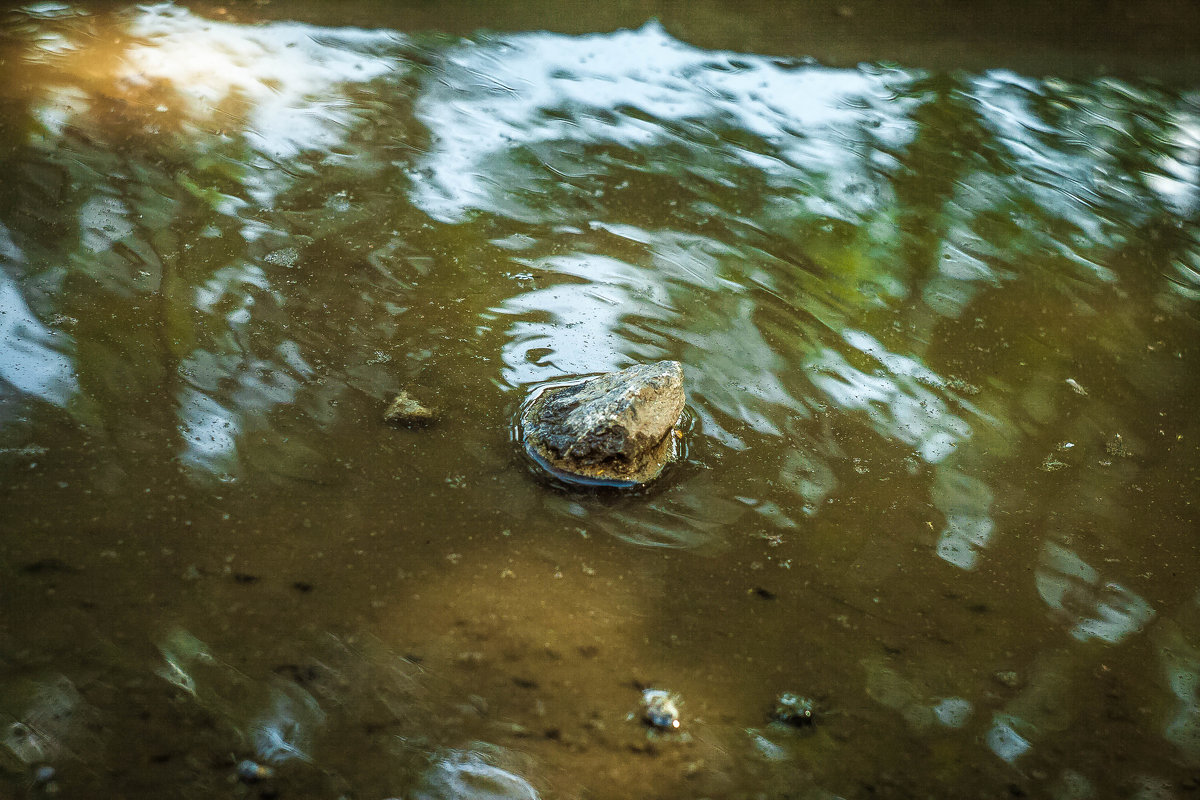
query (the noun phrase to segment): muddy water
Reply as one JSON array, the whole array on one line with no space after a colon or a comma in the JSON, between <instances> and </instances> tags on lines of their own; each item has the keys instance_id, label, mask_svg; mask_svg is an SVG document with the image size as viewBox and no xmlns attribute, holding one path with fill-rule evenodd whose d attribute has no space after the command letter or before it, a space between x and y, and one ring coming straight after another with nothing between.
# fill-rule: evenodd
<instances>
[{"instance_id":1,"label":"muddy water","mask_svg":"<svg viewBox=\"0 0 1200 800\"><path fill-rule=\"evenodd\" d=\"M721 26L678 39L714 8L662 25L619 5L622 29L583 17L538 29L518 11L498 19L329 15L327 6L85 8L48 2L6 14L0 43L0 797L499 797L1187 797L1200 779L1200 561L1196 561L1200 296L1200 92L1172 70L1139 72L1117 36L1123 76L943 63L913 45L913 64L857 67L787 56L765 9L719 43ZM689 402L685 457L643 493L566 492L539 477L510 438L515 410L542 385L665 357L684 362ZM681 730L658 736L634 719L645 686L679 694ZM429 428L389 428L381 413L401 389L439 411ZM816 700L816 725L790 729L768 715L783 690ZM236 777L243 758L274 772L256 783Z\"/></svg>"}]
</instances>

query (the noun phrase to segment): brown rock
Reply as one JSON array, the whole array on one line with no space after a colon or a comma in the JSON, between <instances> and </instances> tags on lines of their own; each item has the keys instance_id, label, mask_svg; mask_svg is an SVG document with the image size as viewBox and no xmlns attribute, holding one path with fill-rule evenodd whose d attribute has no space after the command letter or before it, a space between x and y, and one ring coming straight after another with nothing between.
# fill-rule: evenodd
<instances>
[{"instance_id":1,"label":"brown rock","mask_svg":"<svg viewBox=\"0 0 1200 800\"><path fill-rule=\"evenodd\" d=\"M675 431L684 407L683 372L679 362L663 361L653 364L636 366L569 386L547 390L530 405L522 417L524 440L528 450L555 470L581 479L609 483L641 484L653 480L674 457L677 450Z\"/></svg>"}]
</instances>

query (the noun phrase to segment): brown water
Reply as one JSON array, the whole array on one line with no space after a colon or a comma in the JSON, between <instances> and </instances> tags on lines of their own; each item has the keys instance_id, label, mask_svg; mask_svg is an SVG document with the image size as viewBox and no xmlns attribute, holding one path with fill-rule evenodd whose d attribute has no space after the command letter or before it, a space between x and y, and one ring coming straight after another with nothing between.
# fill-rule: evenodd
<instances>
[{"instance_id":1,"label":"brown water","mask_svg":"<svg viewBox=\"0 0 1200 800\"><path fill-rule=\"evenodd\" d=\"M925 40L854 10L823 8L817 30L848 31L821 50L791 43L764 6L739 14L705 3L693 12L619 4L537 22L532 11L360 5L99 8L45 3L6 13L0 56L0 797L492 798L1191 797L1200 782L1200 571L1196 501L1200 437L1200 101L1186 29L1140 22L1095 44L1087 19L1047 21L1043 34L1065 31L1061 52L997 38L1001 58L969 46L988 37L947 6L948 38ZM566 492L539 479L509 436L516 408L545 383L665 358L685 363L689 407L686 457L644 493ZM641 686L681 697L681 732L658 736L635 720ZM440 411L438 425L412 430L382 424L383 408L402 388ZM769 721L780 691L816 698L817 724L797 730ZM266 782L237 781L242 758L275 770ZM899 51L909 64L849 66Z\"/></svg>"}]
</instances>

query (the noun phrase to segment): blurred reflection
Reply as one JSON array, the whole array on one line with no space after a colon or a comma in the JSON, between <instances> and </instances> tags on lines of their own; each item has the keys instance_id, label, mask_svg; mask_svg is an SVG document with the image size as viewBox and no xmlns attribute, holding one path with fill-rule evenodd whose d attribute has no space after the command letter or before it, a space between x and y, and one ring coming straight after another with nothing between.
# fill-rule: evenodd
<instances>
[{"instance_id":1,"label":"blurred reflection","mask_svg":"<svg viewBox=\"0 0 1200 800\"><path fill-rule=\"evenodd\" d=\"M625 343L619 333L622 321L628 314L654 312L654 305L665 304L666 299L652 272L600 255L575 257L559 257L532 262L528 265L539 272L576 278L578 282L562 282L508 298L496 313L518 318L508 327L509 340L504 347L505 381L514 386L529 385L562 377L609 371L625 367L622 351ZM664 298L655 303L656 294Z\"/></svg>"},{"instance_id":2,"label":"blurred reflection","mask_svg":"<svg viewBox=\"0 0 1200 800\"><path fill-rule=\"evenodd\" d=\"M414 113L434 133L434 147L417 166L415 203L437 220L458 222L468 210L479 209L527 221L541 221L544 212L512 192L513 184L528 188L557 181L560 174L577 178L602 168L603 162L582 164L567 143L603 144L629 149L651 149L680 140L728 150L734 161L782 180L813 180L807 169L850 187L865 167L852 149L856 138L874 138L899 147L912 133L904 114L920 99L896 95L893 85L903 86L904 73L868 73L778 64L770 59L699 50L671 38L654 22L638 30L578 37L530 33L495 38L447 50L439 73L423 84ZM763 152L714 140L711 130L733 129L764 145ZM839 199L842 204L871 203L870 195L848 188ZM840 209L819 199L796 197L797 202L817 202L826 213Z\"/></svg>"},{"instance_id":3,"label":"blurred reflection","mask_svg":"<svg viewBox=\"0 0 1200 800\"><path fill-rule=\"evenodd\" d=\"M1101 583L1100 573L1064 546L1048 541L1042 549L1041 565L1035 575L1037 589L1043 600L1069 624L1071 635L1082 642L1094 637L1111 644L1116 644L1131 634L1142 629L1154 616L1154 610L1145 600L1121 585L1111 582Z\"/></svg>"},{"instance_id":4,"label":"blurred reflection","mask_svg":"<svg viewBox=\"0 0 1200 800\"><path fill-rule=\"evenodd\" d=\"M70 343L66 336L43 325L32 313L14 282L0 271L0 393L11 391L30 396L58 406L65 406L78 388L72 369L71 357L65 351Z\"/></svg>"},{"instance_id":5,"label":"blurred reflection","mask_svg":"<svg viewBox=\"0 0 1200 800\"><path fill-rule=\"evenodd\" d=\"M877 360L886 370L869 374L853 367L842 354L832 350L824 351L813 366L815 386L826 393L834 404L844 409L865 412L873 427L881 434L913 446L922 460L934 464L942 461L970 436L970 425L951 411L949 404L933 390L945 387L944 381L912 358L889 353L872 337L860 331L849 330L844 333L846 341L853 347ZM972 407L946 391L956 404L969 411Z\"/></svg>"},{"instance_id":6,"label":"blurred reflection","mask_svg":"<svg viewBox=\"0 0 1200 800\"><path fill-rule=\"evenodd\" d=\"M326 28L318 30L299 24L245 25L208 20L171 3L143 6L128 28L136 43L125 52L114 79L131 94L153 90L157 82L165 82L175 90L177 102L158 108L159 113L186 119L204 136L234 124L256 157L237 171L248 199L267 208L295 176L295 159L306 152L335 150L343 141L359 115L340 90L344 84L362 83L404 67L392 54L402 37L393 32Z\"/></svg>"},{"instance_id":7,"label":"blurred reflection","mask_svg":"<svg viewBox=\"0 0 1200 800\"><path fill-rule=\"evenodd\" d=\"M936 724L953 729L962 728L970 721L974 710L973 705L969 700L958 696L938 697L927 688L904 676L880 659L872 659L861 663L866 671L866 688L868 696L880 704L901 714L908 725L916 732L925 732Z\"/></svg>"},{"instance_id":8,"label":"blurred reflection","mask_svg":"<svg viewBox=\"0 0 1200 800\"><path fill-rule=\"evenodd\" d=\"M177 629L166 636L159 645L165 664L156 670L157 675L190 695L198 705L223 723L229 723L243 739L242 743L230 743L231 747L242 745L252 750L255 761L268 764L280 764L295 759L310 762L315 733L325 724L325 714L314 696L299 684L291 681L257 682L215 658L204 643L186 631Z\"/></svg>"},{"instance_id":9,"label":"blurred reflection","mask_svg":"<svg viewBox=\"0 0 1200 800\"><path fill-rule=\"evenodd\" d=\"M1006 762L1013 763L1030 749L1031 743L1017 731L1023 724L1021 720L1007 714L996 714L993 719L992 725L988 731L986 737L988 747L995 755Z\"/></svg>"},{"instance_id":10,"label":"blurred reflection","mask_svg":"<svg viewBox=\"0 0 1200 800\"><path fill-rule=\"evenodd\" d=\"M964 474L952 467L940 466L936 471L931 497L934 504L944 516L946 526L940 533L936 551L939 557L959 568L969 570L977 565L980 553L992 541L995 525L990 513L993 497L991 490L982 481Z\"/></svg>"},{"instance_id":11,"label":"blurred reflection","mask_svg":"<svg viewBox=\"0 0 1200 800\"><path fill-rule=\"evenodd\" d=\"M1151 631L1166 687L1176 700L1175 707L1167 718L1163 733L1165 739L1173 745L1188 764L1194 766L1200 763L1200 594L1189 603L1182 605L1171 618L1161 620Z\"/></svg>"},{"instance_id":12,"label":"blurred reflection","mask_svg":"<svg viewBox=\"0 0 1200 800\"><path fill-rule=\"evenodd\" d=\"M250 724L250 735L257 761L278 764L294 759L310 762L314 733L325 723L325 715L314 697L293 684L286 684L271 689L268 712Z\"/></svg>"},{"instance_id":13,"label":"blurred reflection","mask_svg":"<svg viewBox=\"0 0 1200 800\"><path fill-rule=\"evenodd\" d=\"M156 670L157 675L168 682L194 696L198 690L194 673L197 664L214 664L214 660L204 644L186 631L174 630L158 646L163 658L165 665Z\"/></svg>"},{"instance_id":14,"label":"blurred reflection","mask_svg":"<svg viewBox=\"0 0 1200 800\"><path fill-rule=\"evenodd\" d=\"M479 753L467 751L450 751L436 757L424 776L421 784L413 796L417 800L537 800L540 796L526 780L489 763Z\"/></svg>"},{"instance_id":15,"label":"blurred reflection","mask_svg":"<svg viewBox=\"0 0 1200 800\"><path fill-rule=\"evenodd\" d=\"M38 679L8 680L0 691L0 742L5 749L0 751L0 768L4 768L9 759L14 758L25 766L93 756L99 747L96 738L96 710L87 704L71 680L61 675Z\"/></svg>"}]
</instances>

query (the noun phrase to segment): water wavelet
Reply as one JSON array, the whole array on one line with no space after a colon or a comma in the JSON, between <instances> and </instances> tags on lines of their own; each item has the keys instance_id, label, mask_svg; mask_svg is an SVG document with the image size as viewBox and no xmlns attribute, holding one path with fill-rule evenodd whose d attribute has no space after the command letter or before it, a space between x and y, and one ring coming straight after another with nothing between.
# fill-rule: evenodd
<instances>
[{"instance_id":1,"label":"water wavelet","mask_svg":"<svg viewBox=\"0 0 1200 800\"><path fill-rule=\"evenodd\" d=\"M143 382L174 387L181 460L201 481L211 474L228 480L244 472L237 441L262 427L271 410L296 402L312 372L295 340L261 350L249 343L254 331L277 322L283 298L274 273L230 254L231 248L254 241L303 241L252 215L261 213L313 171L303 157L341 144L365 113L343 100L346 86L403 74L406 62L396 54L404 38L392 33L352 30L320 31L298 24L251 26L209 20L171 4L54 23L58 34L74 44L51 57L35 48L29 62L58 74L32 111L44 124L30 144L70 174L75 233L68 229L56 244L38 242L30 256L39 267L56 261L68 263L75 283L85 275L113 294L128 315L144 322L146 309L137 298L148 297L166 332L153 346L158 375ZM104 321L67 301L63 313L86 321L77 328L96 364L96 339L116 358L123 347L109 345ZM87 400L113 401L106 377L88 368L81 376ZM259 467L287 475L296 470L286 464L311 458L307 452L256 459ZM93 27L122 32L125 53L99 45ZM105 420L117 437L131 438L130 423L120 417ZM116 397L122 400L139 391L129 384ZM204 322L191 314L193 306L211 318ZM164 229L177 222L183 239ZM275 448L296 449L284 439Z\"/></svg>"},{"instance_id":2,"label":"water wavelet","mask_svg":"<svg viewBox=\"0 0 1200 800\"><path fill-rule=\"evenodd\" d=\"M133 88L161 81L175 87L180 105L170 111L203 124L233 98L246 110L234 117L249 147L275 162L286 163L305 152L326 150L342 143L346 128L353 126L354 112L336 90L344 84L362 83L405 68L405 63L394 56L404 39L398 33L347 28L317 30L301 24L281 23L251 26L206 19L180 7L165 3L143 7L132 19L128 31L136 43L126 52L117 80ZM270 170L261 170L262 182L250 187L250 197L267 206L280 188Z\"/></svg>"}]
</instances>

